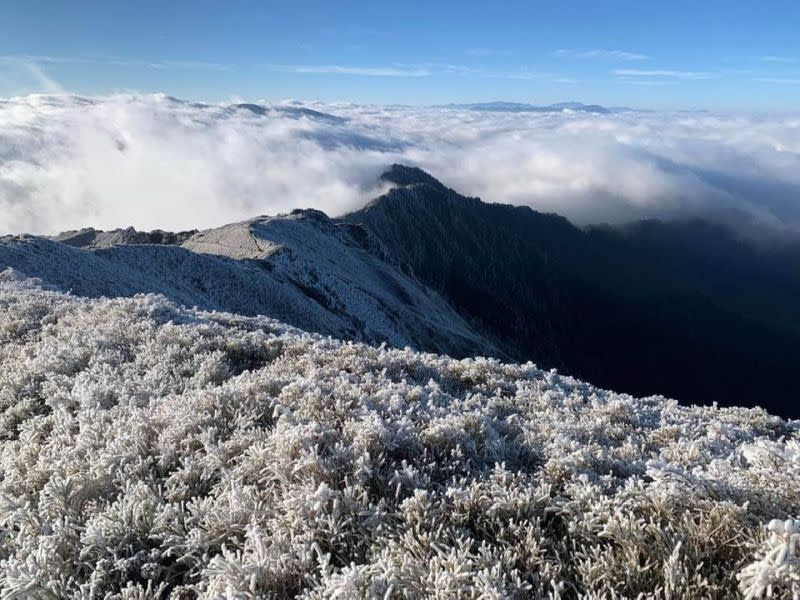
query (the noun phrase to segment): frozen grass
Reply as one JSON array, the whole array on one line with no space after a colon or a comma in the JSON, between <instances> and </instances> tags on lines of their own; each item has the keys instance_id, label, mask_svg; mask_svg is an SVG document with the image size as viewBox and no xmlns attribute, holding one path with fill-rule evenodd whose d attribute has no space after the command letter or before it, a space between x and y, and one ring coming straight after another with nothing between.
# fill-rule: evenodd
<instances>
[{"instance_id":1,"label":"frozen grass","mask_svg":"<svg viewBox=\"0 0 800 600\"><path fill-rule=\"evenodd\" d=\"M798 523L783 520L800 512L798 425L756 410L681 406L664 398L633 399L534 367L481 359L457 360L435 355L342 342L300 332L272 320L184 309L154 295L112 300L87 300L41 289L6 272L0 292L0 598L409 598L637 598L731 598L740 595L785 597L797 592L800 575L795 557Z\"/></svg>"}]
</instances>

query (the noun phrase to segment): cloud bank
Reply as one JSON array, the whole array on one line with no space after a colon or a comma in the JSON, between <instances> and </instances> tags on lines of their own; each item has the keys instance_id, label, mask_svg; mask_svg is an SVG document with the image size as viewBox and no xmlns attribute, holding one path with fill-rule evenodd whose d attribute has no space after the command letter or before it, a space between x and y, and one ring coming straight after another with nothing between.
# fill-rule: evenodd
<instances>
[{"instance_id":1,"label":"cloud bank","mask_svg":"<svg viewBox=\"0 0 800 600\"><path fill-rule=\"evenodd\" d=\"M566 111L554 114L480 112L457 109L284 103L275 105L207 105L184 102L163 95L119 96L97 99L60 96L31 96L0 101L0 233L50 233L87 226L181 229L210 227L260 214L283 212L299 207L315 207L334 215L358 208L381 191L376 177L392 161L419 165L456 190L491 201L528 205L538 210L561 213L579 224L603 222L619 223L641 218L707 217L795 233L800 230L800 117L639 112L626 111L604 116Z\"/></svg>"}]
</instances>

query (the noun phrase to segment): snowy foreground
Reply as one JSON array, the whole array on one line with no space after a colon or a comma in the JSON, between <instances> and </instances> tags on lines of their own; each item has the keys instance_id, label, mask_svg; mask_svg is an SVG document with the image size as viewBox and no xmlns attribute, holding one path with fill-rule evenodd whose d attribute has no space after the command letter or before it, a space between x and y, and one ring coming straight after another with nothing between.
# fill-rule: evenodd
<instances>
[{"instance_id":1,"label":"snowy foreground","mask_svg":"<svg viewBox=\"0 0 800 600\"><path fill-rule=\"evenodd\" d=\"M0 285L0 598L368 598L639 597L678 598L789 597L800 589L800 567L795 556L800 521L782 521L800 512L800 446L797 425L757 410L684 407L662 398L634 399L527 365L511 365L485 359L453 360L446 357L338 341L301 332L271 320L181 308L159 296L88 300L44 290L6 271Z\"/></svg>"}]
</instances>

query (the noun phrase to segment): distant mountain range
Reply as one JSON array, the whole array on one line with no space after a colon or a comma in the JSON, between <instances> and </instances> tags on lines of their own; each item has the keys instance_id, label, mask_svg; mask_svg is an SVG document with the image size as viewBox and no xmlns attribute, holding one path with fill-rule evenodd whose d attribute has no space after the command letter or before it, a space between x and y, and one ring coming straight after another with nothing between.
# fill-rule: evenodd
<instances>
[{"instance_id":1,"label":"distant mountain range","mask_svg":"<svg viewBox=\"0 0 800 600\"><path fill-rule=\"evenodd\" d=\"M395 164L381 176L392 188L360 210L334 219L316 210L298 210L288 215L261 217L202 232L77 231L50 238L27 236L0 237L0 270L9 268L82 296L128 296L141 292L158 292L181 304L252 315L261 313L303 329L337 337L463 356L482 355L539 363L588 380L597 385L638 395L663 394L686 402L767 407L772 412L798 417L796 367L800 362L800 250L790 246L765 252L739 240L725 228L700 221L670 222L646 221L619 228L603 227L578 228L559 216L462 196L419 169Z\"/></svg>"},{"instance_id":2,"label":"distant mountain range","mask_svg":"<svg viewBox=\"0 0 800 600\"><path fill-rule=\"evenodd\" d=\"M269 106L249 103L231 104L228 109L232 111L248 111L258 116L264 116L272 113L276 113L293 118L307 117L315 120L326 121L333 124L340 124L346 122L346 119L326 113L303 107L275 105Z\"/></svg>"},{"instance_id":3,"label":"distant mountain range","mask_svg":"<svg viewBox=\"0 0 800 600\"><path fill-rule=\"evenodd\" d=\"M566 111L571 111L601 114L609 114L613 112L622 112L631 110L624 107L608 108L594 104L589 105L578 102L565 102L547 105L535 105L531 104L500 101L483 103L450 104L445 107L488 112L507 112L522 113L526 112L545 113L560 113Z\"/></svg>"}]
</instances>

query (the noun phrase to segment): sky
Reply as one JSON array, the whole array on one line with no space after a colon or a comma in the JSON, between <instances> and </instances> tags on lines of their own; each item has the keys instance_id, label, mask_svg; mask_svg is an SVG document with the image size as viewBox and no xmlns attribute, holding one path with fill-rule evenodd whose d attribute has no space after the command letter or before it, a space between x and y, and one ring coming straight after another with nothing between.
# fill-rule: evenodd
<instances>
[{"instance_id":1,"label":"sky","mask_svg":"<svg viewBox=\"0 0 800 600\"><path fill-rule=\"evenodd\" d=\"M71 93L95 96L122 92L165 93L186 99L210 101L296 98L332 102L421 105L502 100L545 104L568 100L659 109L790 111L800 103L800 2L703 1L614 2L574 0L570 2L493 1L431 2L294 2L194 1L150 2L4 0L0 33L0 98L35 93Z\"/></svg>"}]
</instances>

